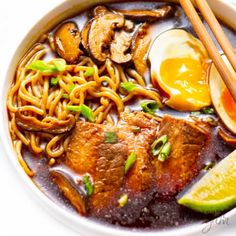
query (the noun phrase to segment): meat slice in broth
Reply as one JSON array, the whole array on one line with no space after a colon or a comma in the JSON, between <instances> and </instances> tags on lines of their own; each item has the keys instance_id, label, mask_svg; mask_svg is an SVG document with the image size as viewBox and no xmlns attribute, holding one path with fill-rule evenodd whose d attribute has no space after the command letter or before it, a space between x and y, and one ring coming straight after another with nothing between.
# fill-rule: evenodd
<instances>
[{"instance_id":1,"label":"meat slice in broth","mask_svg":"<svg viewBox=\"0 0 236 236\"><path fill-rule=\"evenodd\" d=\"M97 159L96 166L96 171L94 177L94 193L91 199L92 206L96 211L106 206L116 204L117 202L116 197L123 183L124 177L124 165L127 155L128 150L127 145L121 142L114 144L101 144L98 150L99 154L99 158Z\"/></svg>"},{"instance_id":2,"label":"meat slice in broth","mask_svg":"<svg viewBox=\"0 0 236 236\"><path fill-rule=\"evenodd\" d=\"M112 199L123 183L124 171L124 164L127 157L128 150L126 144L122 143L122 140L117 139L117 143L106 143L105 136L106 131L116 134L116 128L113 129L108 126L86 122L77 122L76 127L72 135L68 148L66 158L66 164L80 175L90 174L93 180L94 186L94 192L90 202L91 207L98 210L106 206L108 206Z\"/></svg>"},{"instance_id":3,"label":"meat slice in broth","mask_svg":"<svg viewBox=\"0 0 236 236\"><path fill-rule=\"evenodd\" d=\"M66 166L70 168L77 174L81 176L90 175L93 186L93 194L87 198L86 211L96 213L102 212L111 208L118 207L118 200L122 193L136 194L143 193L147 190L154 189L162 196L174 196L191 182L194 177L198 174L201 168L200 161L200 154L207 142L208 136L205 132L192 123L187 121L166 116L160 121L152 116L142 112L122 113L118 124L114 126L78 121L72 135L67 149L66 158ZM170 155L166 161L162 162L152 155L151 147L154 141L163 135L167 135L172 149ZM136 160L126 173L125 171L125 164L131 153L135 153ZM66 195L73 204L74 198L73 193ZM57 181L58 185L63 189L60 185L60 181Z\"/></svg>"},{"instance_id":4,"label":"meat slice in broth","mask_svg":"<svg viewBox=\"0 0 236 236\"><path fill-rule=\"evenodd\" d=\"M162 162L155 160L156 172L157 183L158 191L161 195L175 195L188 185L199 172L201 168L200 159L200 155L204 146L206 146L208 139L208 134L203 130L199 128L191 122L186 121L182 119L177 119L170 116L164 116L164 117L160 125L160 129L157 138L158 138L166 134L171 145L171 152L169 157L166 161Z\"/></svg>"},{"instance_id":5,"label":"meat slice in broth","mask_svg":"<svg viewBox=\"0 0 236 236\"><path fill-rule=\"evenodd\" d=\"M126 179L126 187L130 190L137 192L144 191L150 187L152 183L154 174L152 163L152 159L150 151L150 147L155 139L158 129L158 122L151 116L145 113L141 112L136 112L128 114L123 112L122 118L119 124L120 126L120 133L122 133L127 143L129 151L129 154L133 152L136 154L136 161L133 166L127 174Z\"/></svg>"}]
</instances>

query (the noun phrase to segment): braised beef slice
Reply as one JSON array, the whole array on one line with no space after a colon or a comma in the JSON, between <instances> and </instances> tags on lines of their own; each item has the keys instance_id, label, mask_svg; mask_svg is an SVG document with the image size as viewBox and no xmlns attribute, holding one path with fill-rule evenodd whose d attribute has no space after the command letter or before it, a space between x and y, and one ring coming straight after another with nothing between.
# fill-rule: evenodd
<instances>
[{"instance_id":1,"label":"braised beef slice","mask_svg":"<svg viewBox=\"0 0 236 236\"><path fill-rule=\"evenodd\" d=\"M120 129L119 134L122 134L128 146L129 154L135 151L136 157L136 161L133 166L127 174L126 179L126 188L135 192L145 191L147 189L151 186L153 178L153 167L151 161L150 146L155 139L158 128L158 123L154 120L152 116L147 115L146 113L141 112L129 113L131 114L123 113L123 114L119 123ZM137 132L137 129L140 129L140 132Z\"/></svg>"},{"instance_id":2,"label":"braised beef slice","mask_svg":"<svg viewBox=\"0 0 236 236\"><path fill-rule=\"evenodd\" d=\"M142 112L135 112L133 113L122 113L117 125L112 127L107 125L97 124L79 121L77 123L68 146L66 156L66 165L81 176L89 174L93 183L94 189L92 196L88 198L88 211L94 212L109 211L109 209L118 207L118 200L122 193L127 192L132 195L136 195L152 189L156 189L160 196L174 196L189 184L192 180L199 172L201 168L199 160L201 152L208 140L208 135L193 123L165 115L161 123L152 116ZM163 135L167 135L172 149L170 156L165 162L160 162L156 157L152 156L151 150L151 146L154 141ZM133 151L136 155L136 161L126 174L124 172L125 161ZM105 132L115 132L117 136L117 142L113 143L105 143ZM74 202L73 193L65 195L71 198Z\"/></svg>"},{"instance_id":3,"label":"braised beef slice","mask_svg":"<svg viewBox=\"0 0 236 236\"><path fill-rule=\"evenodd\" d=\"M114 144L101 144L98 149L99 154L99 158L96 162L96 171L94 177L94 193L91 200L92 207L97 210L102 208L108 205L108 203L112 201L115 205L118 202L115 198L119 190L122 185L124 176L124 164L127 157L128 148L126 144L120 143Z\"/></svg>"},{"instance_id":4,"label":"braised beef slice","mask_svg":"<svg viewBox=\"0 0 236 236\"><path fill-rule=\"evenodd\" d=\"M166 161L161 162L155 159L156 173L158 192L162 195L174 195L179 192L190 183L193 179L199 172L201 168L200 161L200 155L202 150L207 143L208 139L208 135L202 130L192 123L184 120L180 119L173 118L165 115L160 125L160 129L157 138L161 137L163 135L167 135L169 141L171 145L171 151L170 155Z\"/></svg>"},{"instance_id":5,"label":"braised beef slice","mask_svg":"<svg viewBox=\"0 0 236 236\"><path fill-rule=\"evenodd\" d=\"M76 127L72 135L67 151L66 158L66 162L69 167L81 175L90 174L93 180L94 188L94 192L89 203L90 208L94 210L99 210L104 207L110 205L113 198L122 185L124 176L124 164L127 157L128 150L127 145L120 140L115 144L105 143L104 136L105 132L116 132L116 130L106 126L87 122L77 122Z\"/></svg>"}]
</instances>

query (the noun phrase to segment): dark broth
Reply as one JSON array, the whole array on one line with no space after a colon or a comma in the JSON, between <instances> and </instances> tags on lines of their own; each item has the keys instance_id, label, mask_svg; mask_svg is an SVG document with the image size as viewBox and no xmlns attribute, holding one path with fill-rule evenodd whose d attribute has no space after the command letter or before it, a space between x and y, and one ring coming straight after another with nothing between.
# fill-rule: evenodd
<instances>
[{"instance_id":1,"label":"dark broth","mask_svg":"<svg viewBox=\"0 0 236 236\"><path fill-rule=\"evenodd\" d=\"M128 197L131 199L125 207L121 208L114 208L102 211L96 215L91 214L87 217L97 221L125 227L140 228L148 230L159 229L167 229L167 228L190 224L205 222L217 216L218 215L203 215L190 210L177 204L176 198L164 199L158 197L155 187L152 190L134 195ZM49 198L61 207L65 208L73 214L77 214L76 211L67 199L63 195L50 176L49 171L48 159L44 156L37 157L31 154L28 150L24 150L24 156L26 161L30 167L36 174L33 178L34 182L42 192L46 194ZM212 128L212 141L210 146L205 150L204 150L200 160L202 166L210 162L218 162L223 158L233 151L233 148L225 144L217 135L216 128ZM157 22L152 25L150 33L153 39L162 32L172 28L183 28L195 35L195 33L181 8L177 5L177 13L175 17ZM149 2L132 2L130 3L116 3L108 5L109 7L119 9L123 8L138 9L152 9L162 4L163 3ZM81 29L88 20L89 11L84 13L83 13L69 19L66 21L75 21ZM168 108L165 108L157 113L160 115L169 114L175 117L179 117L186 118L189 114L174 111ZM233 45L236 46L236 35L232 30L223 25L222 25ZM134 111L140 109L137 100L129 105L130 109ZM56 56L52 53L46 55L46 58L50 58ZM146 78L147 83L150 83L150 75L147 73ZM206 171L202 171L199 176L202 176ZM54 32L56 28L51 31Z\"/></svg>"}]
</instances>

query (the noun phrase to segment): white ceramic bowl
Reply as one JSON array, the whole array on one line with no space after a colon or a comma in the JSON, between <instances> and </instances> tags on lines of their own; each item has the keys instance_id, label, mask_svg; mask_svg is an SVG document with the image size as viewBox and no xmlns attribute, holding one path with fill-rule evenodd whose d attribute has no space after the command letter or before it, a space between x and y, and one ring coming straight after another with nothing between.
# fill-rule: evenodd
<instances>
[{"instance_id":1,"label":"white ceramic bowl","mask_svg":"<svg viewBox=\"0 0 236 236\"><path fill-rule=\"evenodd\" d=\"M143 232L126 230L112 226L103 225L71 213L57 205L42 193L25 173L19 164L16 157L12 144L8 129L8 120L6 106L6 100L7 92L14 77L14 75L17 64L27 50L37 39L41 34L50 30L54 25L76 13L80 12L93 5L111 2L110 0L68 0L64 2L61 0L62 3L40 19L37 24L32 27L32 28L19 45L11 60L7 62L8 67L3 69L4 73L2 78L0 90L0 100L2 101L0 104L0 125L2 146L7 155L6 156L11 162L13 166L16 170L32 196L33 196L51 213L60 221L75 229L77 231L84 235L109 236L119 236L123 234L127 236L156 236L157 232ZM213 10L222 20L236 29L236 8L220 0L209 0ZM203 229L208 227L209 223L204 224L198 224L170 230L158 232L159 236L170 235L198 235ZM236 208L226 213L225 217L230 218L236 215ZM177 2L177 0L172 0L172 2Z\"/></svg>"}]
</instances>

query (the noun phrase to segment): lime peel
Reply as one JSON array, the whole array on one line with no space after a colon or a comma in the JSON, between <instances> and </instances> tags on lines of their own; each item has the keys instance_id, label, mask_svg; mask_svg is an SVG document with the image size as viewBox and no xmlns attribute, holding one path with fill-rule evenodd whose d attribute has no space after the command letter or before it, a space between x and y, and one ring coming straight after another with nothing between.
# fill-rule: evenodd
<instances>
[{"instance_id":1,"label":"lime peel","mask_svg":"<svg viewBox=\"0 0 236 236\"><path fill-rule=\"evenodd\" d=\"M236 170L236 150L230 154L212 169L203 177L195 184L192 187L187 193L178 200L178 203L196 211L207 214L220 212L231 208L236 205L236 180L235 176Z\"/></svg>"}]
</instances>

